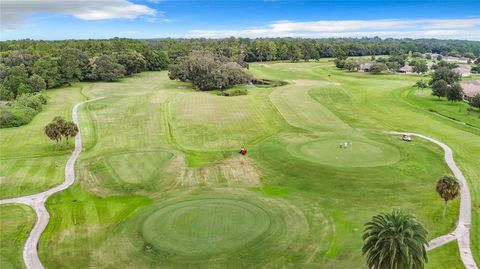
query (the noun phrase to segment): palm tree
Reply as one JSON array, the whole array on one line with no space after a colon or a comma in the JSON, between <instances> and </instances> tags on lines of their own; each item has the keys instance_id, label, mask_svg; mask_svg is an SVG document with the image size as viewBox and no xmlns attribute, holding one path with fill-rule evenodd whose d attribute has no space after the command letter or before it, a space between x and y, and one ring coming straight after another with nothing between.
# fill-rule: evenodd
<instances>
[{"instance_id":1,"label":"palm tree","mask_svg":"<svg viewBox=\"0 0 480 269\"><path fill-rule=\"evenodd\" d=\"M365 224L365 228L363 234L364 245L362 249L363 255L366 255L367 261L369 268L382 269L420 269L424 268L424 264L428 261L426 249L427 239L427 231L413 216L397 210L395 210L390 213L382 213L373 217L370 221Z\"/></svg>"},{"instance_id":2,"label":"palm tree","mask_svg":"<svg viewBox=\"0 0 480 269\"><path fill-rule=\"evenodd\" d=\"M460 192L460 185L457 179L452 175L446 175L441 178L438 181L436 186L436 190L439 195L444 199L445 203L444 209L442 214L442 218L445 218L445 216L447 208L448 201L455 199L458 196Z\"/></svg>"},{"instance_id":3,"label":"palm tree","mask_svg":"<svg viewBox=\"0 0 480 269\"><path fill-rule=\"evenodd\" d=\"M53 122L51 122L45 127L44 131L47 136L52 140L56 141L56 144L58 148L58 143L61 139L61 135L62 136L59 129L58 128L57 124Z\"/></svg>"},{"instance_id":4,"label":"palm tree","mask_svg":"<svg viewBox=\"0 0 480 269\"><path fill-rule=\"evenodd\" d=\"M67 122L63 117L57 116L53 119L52 123L55 123L57 126L57 128L61 134L61 135L65 135Z\"/></svg>"},{"instance_id":5,"label":"palm tree","mask_svg":"<svg viewBox=\"0 0 480 269\"><path fill-rule=\"evenodd\" d=\"M63 135L66 137L66 142L68 146L69 143L69 137L75 137L78 133L79 130L77 125L74 122L68 121L65 126L65 131Z\"/></svg>"}]
</instances>

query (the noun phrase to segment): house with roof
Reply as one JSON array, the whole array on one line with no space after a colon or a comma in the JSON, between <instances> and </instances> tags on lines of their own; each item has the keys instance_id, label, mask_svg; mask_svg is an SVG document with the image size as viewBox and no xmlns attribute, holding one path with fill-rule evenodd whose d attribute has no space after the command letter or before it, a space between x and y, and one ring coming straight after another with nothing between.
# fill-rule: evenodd
<instances>
[{"instance_id":1,"label":"house with roof","mask_svg":"<svg viewBox=\"0 0 480 269\"><path fill-rule=\"evenodd\" d=\"M413 67L408 64L408 62L406 62L404 66L398 69L397 72L401 73L410 74L408 73L413 73Z\"/></svg>"},{"instance_id":2,"label":"house with roof","mask_svg":"<svg viewBox=\"0 0 480 269\"><path fill-rule=\"evenodd\" d=\"M358 72L370 72L370 70L373 64L369 62L370 63L367 63L361 64L359 68L358 67Z\"/></svg>"},{"instance_id":3,"label":"house with roof","mask_svg":"<svg viewBox=\"0 0 480 269\"><path fill-rule=\"evenodd\" d=\"M469 81L464 81L460 83L461 86L463 90L463 99L468 102L472 101L473 97L478 94L480 94L480 80L473 80Z\"/></svg>"},{"instance_id":4,"label":"house with roof","mask_svg":"<svg viewBox=\"0 0 480 269\"><path fill-rule=\"evenodd\" d=\"M434 53L425 53L421 55L423 56L421 57L429 59L436 60L438 56L442 56L440 54Z\"/></svg>"},{"instance_id":5,"label":"house with roof","mask_svg":"<svg viewBox=\"0 0 480 269\"><path fill-rule=\"evenodd\" d=\"M453 69L451 70L459 74L463 77L471 76L471 66L469 65L460 65L460 66Z\"/></svg>"}]
</instances>

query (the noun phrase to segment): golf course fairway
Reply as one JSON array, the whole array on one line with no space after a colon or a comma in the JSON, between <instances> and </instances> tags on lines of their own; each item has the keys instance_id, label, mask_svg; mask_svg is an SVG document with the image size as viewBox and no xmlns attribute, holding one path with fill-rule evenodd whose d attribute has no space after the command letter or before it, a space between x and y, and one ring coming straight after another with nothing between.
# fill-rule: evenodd
<instances>
[{"instance_id":1,"label":"golf course fairway","mask_svg":"<svg viewBox=\"0 0 480 269\"><path fill-rule=\"evenodd\" d=\"M35 193L59 184L64 176L63 168L73 147L56 148L43 134L43 127L56 115L69 116L73 104L100 97L104 98L79 106L83 148L75 166L76 180L71 187L50 197L45 203L51 218L40 240L38 253L45 268L366 268L361 250L363 225L375 214L401 209L415 216L427 228L429 240L451 232L456 226L459 208L458 198L449 203L446 219L441 218L444 202L435 191L436 180L450 171L445 163L442 149L430 142L415 138L407 144L398 136L384 134L385 129L420 133L443 142L452 148L456 162L469 183L472 199L472 227L480 227L480 166L478 162L480 130L425 110L431 100L412 95L417 75L382 74L376 75L338 70L329 58L315 62L289 63L252 63L249 72L256 78L284 81L287 85L270 88L247 86L247 96L226 97L192 90L189 84L169 80L167 72L145 72L114 83L77 83L72 86L48 91L50 101L31 123L22 127L0 130L2 151L0 183L2 199ZM35 216L27 207L1 205L2 242L23 242L25 235L12 232L20 226L23 232L32 226ZM463 268L457 245L450 243L429 252L427 268ZM1 265L8 264L7 268L22 268L21 246L0 246ZM477 264L480 259L480 230L472 228L471 245ZM468 123L480 125L480 118L468 118ZM16 137L27 138L24 143L11 143ZM248 150L245 156L237 153L242 146ZM462 113L451 108L447 113Z\"/></svg>"}]
</instances>

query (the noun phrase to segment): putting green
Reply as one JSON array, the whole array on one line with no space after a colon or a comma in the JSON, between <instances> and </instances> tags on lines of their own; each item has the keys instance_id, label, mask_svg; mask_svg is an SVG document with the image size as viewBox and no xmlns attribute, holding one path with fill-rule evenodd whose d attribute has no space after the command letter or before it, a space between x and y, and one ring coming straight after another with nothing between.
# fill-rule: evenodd
<instances>
[{"instance_id":1,"label":"putting green","mask_svg":"<svg viewBox=\"0 0 480 269\"><path fill-rule=\"evenodd\" d=\"M347 139L343 140L337 139L323 139L321 140L313 140L303 143L297 144L293 144L288 147L288 151L294 155L295 157L318 163L334 166L361 167L388 165L395 163L400 159L400 153L395 147L381 143L364 140L355 140ZM344 142L348 143L347 147L341 146Z\"/></svg>"},{"instance_id":2,"label":"putting green","mask_svg":"<svg viewBox=\"0 0 480 269\"><path fill-rule=\"evenodd\" d=\"M269 214L261 207L250 202L219 198L201 198L199 199L182 201L159 208L146 219L142 227L142 234L145 240L157 249L179 252L188 255L203 255L214 254L238 248L244 246L255 239L269 229L271 222Z\"/></svg>"}]
</instances>

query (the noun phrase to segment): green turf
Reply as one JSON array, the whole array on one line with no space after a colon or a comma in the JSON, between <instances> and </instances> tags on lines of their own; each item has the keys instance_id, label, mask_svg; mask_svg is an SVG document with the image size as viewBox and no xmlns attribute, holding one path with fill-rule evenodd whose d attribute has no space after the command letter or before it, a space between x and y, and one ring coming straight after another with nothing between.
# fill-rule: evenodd
<instances>
[{"instance_id":1,"label":"green turf","mask_svg":"<svg viewBox=\"0 0 480 269\"><path fill-rule=\"evenodd\" d=\"M43 111L36 116L30 124L14 128L0 129L0 135L1 139L0 148L0 198L15 197L39 192L45 190L61 183L64 179L64 165L73 147L73 142L67 147L64 140L58 148L57 148L54 142L50 140L43 132L44 126L48 123L56 116L61 116L67 118L71 118L71 110L74 104L85 99L80 92L82 87L87 87L89 84L77 84L71 87L51 90L47 92L49 103L44 107Z\"/></svg>"},{"instance_id":2,"label":"green turf","mask_svg":"<svg viewBox=\"0 0 480 269\"><path fill-rule=\"evenodd\" d=\"M306 142L297 144L290 144L288 150L293 156L309 161L333 166L344 167L379 166L394 164L400 159L400 155L397 149L391 146L370 140L362 141L356 138L352 139L347 136L332 136L316 140L310 140Z\"/></svg>"},{"instance_id":3,"label":"green turf","mask_svg":"<svg viewBox=\"0 0 480 269\"><path fill-rule=\"evenodd\" d=\"M22 250L29 233L33 226L35 221L35 216L33 210L26 206L18 204L12 205L0 205L0 268L4 269L25 268L22 255Z\"/></svg>"},{"instance_id":4,"label":"green turf","mask_svg":"<svg viewBox=\"0 0 480 269\"><path fill-rule=\"evenodd\" d=\"M455 226L458 213L458 199L450 204L446 219L441 219L443 203L434 189L437 178L448 172L440 147L419 139L407 144L397 136L382 134L384 130L414 131L437 138L452 147L459 165L471 183L474 208L478 208L478 178L480 172L476 155L480 150L478 130L425 111L424 107L406 100L404 95L419 78L415 75L375 75L338 71L330 60L306 63L259 63L250 65L250 71L258 78L287 81L287 85L276 88L249 87L249 96L224 97L202 92L194 92L184 83L170 81L165 72L148 72L114 83L86 84L82 91L88 98L105 97L80 108L84 149L77 164L77 182L73 187L50 198L47 205L52 217L40 244L40 257L48 268L361 268L366 265L361 253L363 224L375 214L399 207L414 215L429 229L429 239L450 232ZM431 254L430 268L454 268L461 267L456 248L449 245ZM26 182L24 170L8 160L9 174ZM249 153L245 157L236 153L241 146L246 146ZM479 242L479 231L473 231L472 242ZM29 149L20 149L16 154L26 156ZM339 144L345 141L352 143L345 150ZM64 94L76 94L68 89L58 89ZM478 212L474 212L474 225L478 225ZM15 192L26 189L20 185Z\"/></svg>"},{"instance_id":5,"label":"green turf","mask_svg":"<svg viewBox=\"0 0 480 269\"><path fill-rule=\"evenodd\" d=\"M466 124L480 130L480 109L474 109L465 102L451 102L443 98L439 98L431 95L431 90L427 89L422 91L412 87L412 88L405 91L402 96L405 100L414 105L423 108L427 111L440 117L448 118L460 124Z\"/></svg>"},{"instance_id":6,"label":"green turf","mask_svg":"<svg viewBox=\"0 0 480 269\"><path fill-rule=\"evenodd\" d=\"M425 268L428 269L444 268L453 269L463 269L465 268L461 260L459 253L458 245L456 241L447 244L441 247L435 249L429 252L429 261Z\"/></svg>"}]
</instances>

